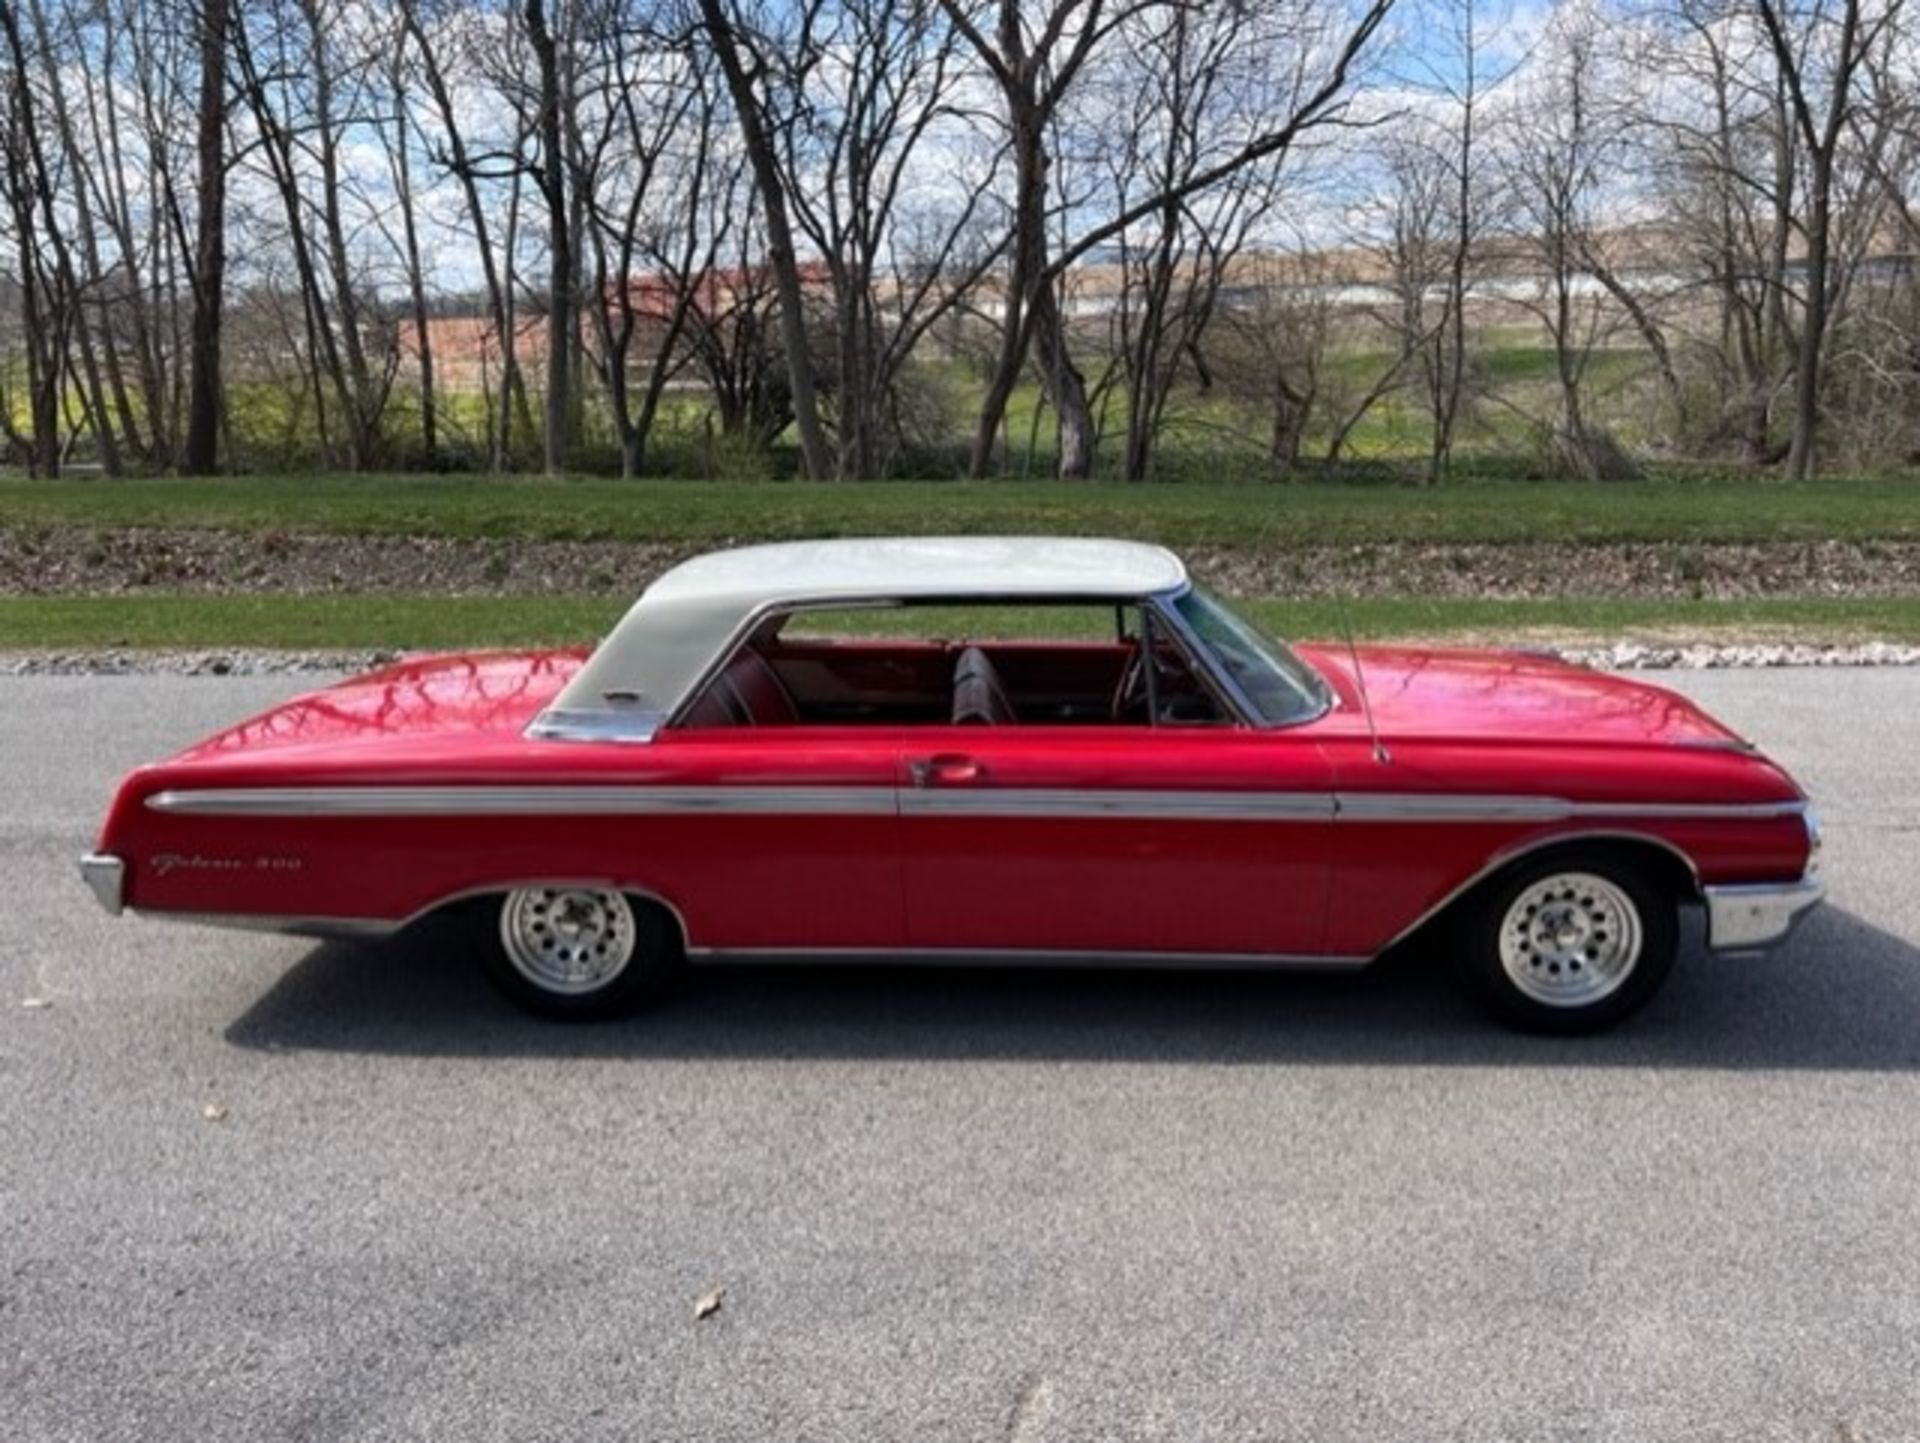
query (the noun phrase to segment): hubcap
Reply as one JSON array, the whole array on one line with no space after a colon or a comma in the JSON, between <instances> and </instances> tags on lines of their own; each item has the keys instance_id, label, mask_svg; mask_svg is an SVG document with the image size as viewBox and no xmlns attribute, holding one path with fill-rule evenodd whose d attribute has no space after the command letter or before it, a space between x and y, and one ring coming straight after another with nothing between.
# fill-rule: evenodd
<instances>
[{"instance_id":1,"label":"hubcap","mask_svg":"<svg viewBox=\"0 0 1920 1443\"><path fill-rule=\"evenodd\" d=\"M1548 875L1527 887L1513 901L1502 920L1499 937L1500 959L1509 978L1525 996L1550 1006L1569 1007L1589 1005L1615 992L1629 977L1641 953L1642 933L1638 910L1624 891L1606 879L1586 872Z\"/></svg>"},{"instance_id":2,"label":"hubcap","mask_svg":"<svg viewBox=\"0 0 1920 1443\"><path fill-rule=\"evenodd\" d=\"M530 888L510 892L501 910L500 935L508 959L522 976L545 991L571 995L592 992L614 981L634 959L637 935L630 902L619 892L579 888Z\"/></svg>"}]
</instances>

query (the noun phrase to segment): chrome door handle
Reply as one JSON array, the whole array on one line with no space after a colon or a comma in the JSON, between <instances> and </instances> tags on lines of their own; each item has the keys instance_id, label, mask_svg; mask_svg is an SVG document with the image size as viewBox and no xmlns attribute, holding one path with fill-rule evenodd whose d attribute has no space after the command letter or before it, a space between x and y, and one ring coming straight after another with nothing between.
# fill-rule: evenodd
<instances>
[{"instance_id":1,"label":"chrome door handle","mask_svg":"<svg viewBox=\"0 0 1920 1443\"><path fill-rule=\"evenodd\" d=\"M985 776L985 767L972 757L956 754L942 754L929 758L912 760L909 764L909 774L914 788L926 788L934 785L971 783Z\"/></svg>"}]
</instances>

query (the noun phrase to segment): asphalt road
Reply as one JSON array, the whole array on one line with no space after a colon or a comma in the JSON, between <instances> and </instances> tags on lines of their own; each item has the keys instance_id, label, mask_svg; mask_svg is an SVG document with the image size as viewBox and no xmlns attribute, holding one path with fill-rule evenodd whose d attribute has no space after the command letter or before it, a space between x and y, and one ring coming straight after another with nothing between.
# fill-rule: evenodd
<instances>
[{"instance_id":1,"label":"asphalt road","mask_svg":"<svg viewBox=\"0 0 1920 1443\"><path fill-rule=\"evenodd\" d=\"M1496 1033L1418 966L1348 977L836 972L719 974L665 1012L606 1029L559 1029L512 1014L461 961L424 943L372 951L104 917L72 871L119 772L296 687L289 679L9 679L0 695L0 1438L81 1440L322 1438L807 1440L1284 1439L1913 1439L1920 1428L1920 671L1687 674L1672 679L1773 748L1815 791L1827 822L1834 903L1769 961L1689 956L1638 1023L1605 1038L1559 1043ZM695 1299L718 1287L722 1310L696 1322Z\"/></svg>"}]
</instances>

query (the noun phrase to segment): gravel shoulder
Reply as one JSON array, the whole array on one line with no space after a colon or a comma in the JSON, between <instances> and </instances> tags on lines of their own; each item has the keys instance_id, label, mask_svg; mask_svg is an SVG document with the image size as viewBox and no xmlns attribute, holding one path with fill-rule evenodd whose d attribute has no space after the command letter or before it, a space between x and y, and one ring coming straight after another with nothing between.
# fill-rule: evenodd
<instances>
[{"instance_id":1,"label":"gravel shoulder","mask_svg":"<svg viewBox=\"0 0 1920 1443\"><path fill-rule=\"evenodd\" d=\"M489 540L148 528L0 528L0 597L156 592L260 595L342 593L631 595L686 554L710 548L613 541ZM1770 597L1881 598L1920 596L1920 541L1833 541L1763 545L1703 543L1592 543L1433 544L1409 542L1307 547L1280 552L1214 547L1183 548L1194 570L1235 595L1289 598L1388 596L1495 599L1604 597L1674 600L1745 600Z\"/></svg>"},{"instance_id":2,"label":"gravel shoulder","mask_svg":"<svg viewBox=\"0 0 1920 1443\"><path fill-rule=\"evenodd\" d=\"M1448 646L1497 646L1549 653L1581 665L1618 671L1691 671L1736 669L1901 667L1920 666L1920 646L1876 642L1848 645L1761 642L1730 644L1680 638L1661 641L1625 641L1603 644L1546 635L1536 637L1449 635L1436 643ZM302 650L236 649L155 650L110 648L0 652L0 676L201 676L350 675L388 665L411 653L394 650Z\"/></svg>"}]
</instances>

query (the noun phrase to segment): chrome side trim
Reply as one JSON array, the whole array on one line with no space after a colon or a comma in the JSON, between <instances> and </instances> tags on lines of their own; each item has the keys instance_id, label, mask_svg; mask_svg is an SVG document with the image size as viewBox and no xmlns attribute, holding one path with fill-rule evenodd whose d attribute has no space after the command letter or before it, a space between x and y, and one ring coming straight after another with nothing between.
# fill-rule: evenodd
<instances>
[{"instance_id":1,"label":"chrome side trim","mask_svg":"<svg viewBox=\"0 0 1920 1443\"><path fill-rule=\"evenodd\" d=\"M82 857L79 864L81 875L103 909L111 915L119 915L123 912L126 865L123 859L112 854L90 853Z\"/></svg>"},{"instance_id":2,"label":"chrome side trim","mask_svg":"<svg viewBox=\"0 0 1920 1443\"><path fill-rule=\"evenodd\" d=\"M1573 815L1576 804L1560 798L1528 796L1477 796L1442 794L1336 793L1336 810L1342 822L1557 821Z\"/></svg>"},{"instance_id":3,"label":"chrome side trim","mask_svg":"<svg viewBox=\"0 0 1920 1443\"><path fill-rule=\"evenodd\" d=\"M1763 819L1804 814L1807 805L1804 800L1760 803L1581 802L1550 796L1423 793L1338 792L1336 798L1340 820L1401 822L1500 821L1550 822L1578 818Z\"/></svg>"},{"instance_id":4,"label":"chrome side trim","mask_svg":"<svg viewBox=\"0 0 1920 1443\"><path fill-rule=\"evenodd\" d=\"M146 799L147 808L168 814L253 816L690 815L936 815L1223 820L1334 820L1342 822L1556 822L1577 819L1761 819L1805 814L1805 801L1757 804L1591 803L1552 797L1210 790L1003 788L990 785L898 789L890 783L865 786L456 786L225 788L162 791Z\"/></svg>"},{"instance_id":5,"label":"chrome side trim","mask_svg":"<svg viewBox=\"0 0 1920 1443\"><path fill-rule=\"evenodd\" d=\"M681 815L745 813L759 815L893 815L897 808L891 782L871 787L447 786L247 788L161 791L146 799L147 808L167 814L332 817L341 816L600 815Z\"/></svg>"},{"instance_id":6,"label":"chrome side trim","mask_svg":"<svg viewBox=\"0 0 1920 1443\"><path fill-rule=\"evenodd\" d=\"M1758 803L1673 803L1667 802L1571 803L1573 815L1588 817L1652 817L1672 819L1757 820L1804 816L1808 804L1803 798L1789 801Z\"/></svg>"},{"instance_id":7,"label":"chrome side trim","mask_svg":"<svg viewBox=\"0 0 1920 1443\"><path fill-rule=\"evenodd\" d=\"M1781 943L1824 898L1825 884L1813 876L1785 883L1709 886L1703 889L1707 915L1707 944L1713 951L1727 953L1756 953Z\"/></svg>"},{"instance_id":8,"label":"chrome side trim","mask_svg":"<svg viewBox=\"0 0 1920 1443\"><path fill-rule=\"evenodd\" d=\"M1582 830L1556 833L1523 842L1498 851L1479 868L1445 894L1392 936L1375 955L1385 953L1411 937L1463 896L1496 872L1533 854L1553 847L1592 842L1628 842L1655 847L1669 854L1683 864L1692 880L1692 888L1696 895L1703 891L1698 869L1691 857L1670 842L1651 834L1624 830Z\"/></svg>"},{"instance_id":9,"label":"chrome side trim","mask_svg":"<svg viewBox=\"0 0 1920 1443\"><path fill-rule=\"evenodd\" d=\"M1373 957L1246 953L1166 952L977 948L708 948L688 949L687 959L699 965L748 964L810 964L829 963L886 965L1153 968L1191 967L1212 970L1300 970L1353 971L1367 966Z\"/></svg>"},{"instance_id":10,"label":"chrome side trim","mask_svg":"<svg viewBox=\"0 0 1920 1443\"><path fill-rule=\"evenodd\" d=\"M1001 816L1070 819L1208 820L1235 821L1332 820L1335 813L1334 798L1326 792L1226 792L1151 790L1004 789L991 787L936 787L903 790L898 801L902 815L967 816Z\"/></svg>"}]
</instances>

